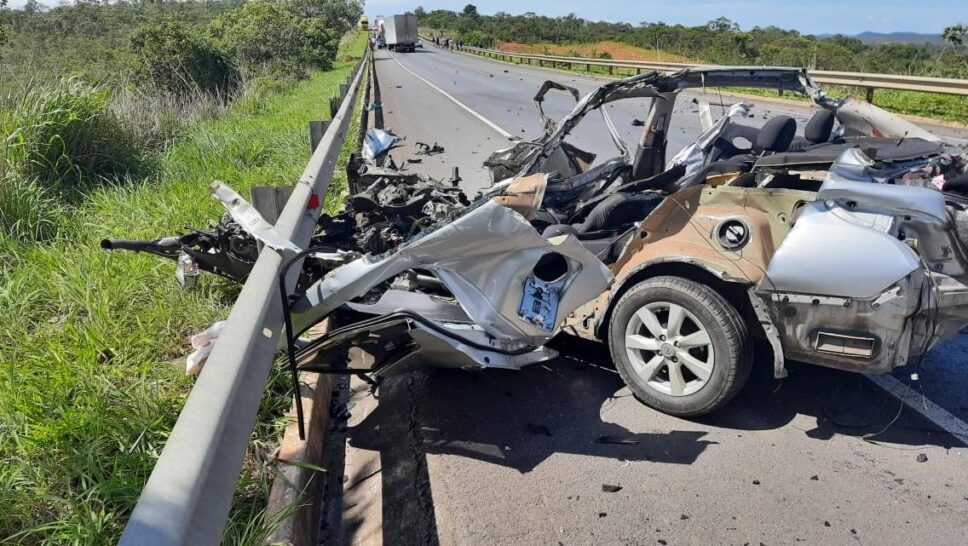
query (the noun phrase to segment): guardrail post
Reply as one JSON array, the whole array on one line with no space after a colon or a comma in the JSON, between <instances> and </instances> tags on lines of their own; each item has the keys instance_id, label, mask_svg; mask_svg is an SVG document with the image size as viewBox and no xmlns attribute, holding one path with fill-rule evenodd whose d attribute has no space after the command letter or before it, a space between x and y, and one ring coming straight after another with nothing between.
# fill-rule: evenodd
<instances>
[{"instance_id":1,"label":"guardrail post","mask_svg":"<svg viewBox=\"0 0 968 546\"><path fill-rule=\"evenodd\" d=\"M874 104L874 95L875 89L872 87L867 87L866 90L866 101L870 104Z\"/></svg>"},{"instance_id":2,"label":"guardrail post","mask_svg":"<svg viewBox=\"0 0 968 546\"><path fill-rule=\"evenodd\" d=\"M315 151L323 136L330 122L328 121L309 121L310 151L311 153Z\"/></svg>"},{"instance_id":3,"label":"guardrail post","mask_svg":"<svg viewBox=\"0 0 968 546\"><path fill-rule=\"evenodd\" d=\"M641 67L636 67L636 75L640 75L641 73Z\"/></svg>"},{"instance_id":4,"label":"guardrail post","mask_svg":"<svg viewBox=\"0 0 968 546\"><path fill-rule=\"evenodd\" d=\"M613 73L613 66L611 65L608 66L608 71L609 75L612 75Z\"/></svg>"}]
</instances>

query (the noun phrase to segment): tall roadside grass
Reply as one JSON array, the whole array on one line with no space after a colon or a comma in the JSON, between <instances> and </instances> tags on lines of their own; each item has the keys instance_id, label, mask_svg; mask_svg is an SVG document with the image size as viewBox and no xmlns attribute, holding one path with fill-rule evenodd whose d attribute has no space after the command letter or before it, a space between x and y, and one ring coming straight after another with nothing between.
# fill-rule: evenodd
<instances>
[{"instance_id":1,"label":"tall roadside grass","mask_svg":"<svg viewBox=\"0 0 968 546\"><path fill-rule=\"evenodd\" d=\"M244 194L251 185L294 183L309 157L306 120L325 117L324 106L356 62L347 60L288 89L261 94L258 107L230 107L216 119L204 118L175 132L158 150L133 156L109 177L91 175L81 167L54 181L38 172L20 176L30 168L23 151L10 152L15 161L5 162L3 184L16 172L15 183L40 188L33 198L12 190L22 204L21 220L39 203L53 202L62 208L54 235L13 239L5 229L0 237L0 423L0 542L103 544L116 542L193 383L183 372L189 335L226 316L238 287L209 275L194 292L184 292L173 281L173 265L146 255L102 252L97 242L104 237L153 238L220 216L220 205L208 195L207 185L220 178ZM225 535L226 543L257 543L271 525L261 511L271 482L272 444L284 428L289 399L285 375L272 375ZM93 110L116 121L123 119L106 98ZM350 43L352 56L360 57L365 37ZM53 156L31 151L41 162Z\"/></svg>"},{"instance_id":2,"label":"tall roadside grass","mask_svg":"<svg viewBox=\"0 0 968 546\"><path fill-rule=\"evenodd\" d=\"M0 229L7 238L19 241L46 241L55 237L71 225L67 220L67 207L82 201L92 189L101 184L112 184L146 176L151 173L157 154L171 146L175 139L196 123L224 115L228 102L226 97L214 96L200 92L186 96L147 94L129 85L114 91L73 78L66 78L50 83L29 82L0 101Z\"/></svg>"}]
</instances>

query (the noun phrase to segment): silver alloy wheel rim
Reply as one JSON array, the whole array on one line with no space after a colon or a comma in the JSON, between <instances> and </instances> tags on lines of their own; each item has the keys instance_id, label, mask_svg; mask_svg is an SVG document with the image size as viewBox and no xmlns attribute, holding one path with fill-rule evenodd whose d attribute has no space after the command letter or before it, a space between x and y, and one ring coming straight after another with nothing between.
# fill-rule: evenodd
<instances>
[{"instance_id":1,"label":"silver alloy wheel rim","mask_svg":"<svg viewBox=\"0 0 968 546\"><path fill-rule=\"evenodd\" d=\"M694 315L678 304L660 301L647 304L635 312L628 322L625 335L626 352L634 370L650 387L663 394L679 397L694 394L704 387L712 374L715 355L707 327Z\"/></svg>"}]
</instances>

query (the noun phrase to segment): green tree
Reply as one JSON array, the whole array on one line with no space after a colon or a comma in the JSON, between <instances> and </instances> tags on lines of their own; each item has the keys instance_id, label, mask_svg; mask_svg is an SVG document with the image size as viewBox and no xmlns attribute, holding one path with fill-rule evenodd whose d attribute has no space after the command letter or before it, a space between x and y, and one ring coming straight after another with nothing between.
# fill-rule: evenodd
<instances>
[{"instance_id":1,"label":"green tree","mask_svg":"<svg viewBox=\"0 0 968 546\"><path fill-rule=\"evenodd\" d=\"M414 9L414 14L419 18L425 17L426 13L426 12L423 6L417 6L415 10Z\"/></svg>"},{"instance_id":2,"label":"green tree","mask_svg":"<svg viewBox=\"0 0 968 546\"><path fill-rule=\"evenodd\" d=\"M220 48L228 53L245 72L258 75L273 72L299 76L308 69L328 69L333 61L341 32L327 26L326 21L319 17L301 17L282 3L258 0L247 3L215 19L209 26L209 34Z\"/></svg>"},{"instance_id":3,"label":"green tree","mask_svg":"<svg viewBox=\"0 0 968 546\"><path fill-rule=\"evenodd\" d=\"M968 25L964 24L957 24L944 29L943 34L943 38L952 45L959 46L965 45L968 41Z\"/></svg>"},{"instance_id":4,"label":"green tree","mask_svg":"<svg viewBox=\"0 0 968 546\"><path fill-rule=\"evenodd\" d=\"M732 32L739 31L739 25L726 17L719 17L710 21L706 25L707 28L713 31L720 32Z\"/></svg>"},{"instance_id":5,"label":"green tree","mask_svg":"<svg viewBox=\"0 0 968 546\"><path fill-rule=\"evenodd\" d=\"M480 31L474 30L459 36L459 38L464 45L483 48L489 48L493 46L495 41L493 37Z\"/></svg>"},{"instance_id":6,"label":"green tree","mask_svg":"<svg viewBox=\"0 0 968 546\"><path fill-rule=\"evenodd\" d=\"M297 15L304 18L320 18L328 26L340 34L354 28L363 12L363 0L290 0L290 9Z\"/></svg>"},{"instance_id":7,"label":"green tree","mask_svg":"<svg viewBox=\"0 0 968 546\"><path fill-rule=\"evenodd\" d=\"M171 20L148 24L137 29L131 37L131 46L142 61L138 71L158 88L178 94L192 93L200 90L209 93L219 93L227 91L236 83L237 75L227 58L208 40L184 25Z\"/></svg>"},{"instance_id":8,"label":"green tree","mask_svg":"<svg viewBox=\"0 0 968 546\"><path fill-rule=\"evenodd\" d=\"M463 15L470 17L478 17L478 13L476 5L471 4L467 4L463 9Z\"/></svg>"}]
</instances>

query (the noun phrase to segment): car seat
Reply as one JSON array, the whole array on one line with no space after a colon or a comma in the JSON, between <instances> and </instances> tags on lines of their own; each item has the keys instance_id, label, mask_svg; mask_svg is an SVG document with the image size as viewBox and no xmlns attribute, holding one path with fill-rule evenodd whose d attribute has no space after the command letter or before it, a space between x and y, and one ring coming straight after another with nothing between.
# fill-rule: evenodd
<instances>
[{"instance_id":1,"label":"car seat","mask_svg":"<svg viewBox=\"0 0 968 546\"><path fill-rule=\"evenodd\" d=\"M756 160L765 155L787 151L796 136L796 121L790 116L777 116L766 123L757 134L750 153L738 155L720 161L716 161L701 169L693 175L681 178L662 189L670 193L702 183L711 175L735 172L749 172Z\"/></svg>"},{"instance_id":2,"label":"car seat","mask_svg":"<svg viewBox=\"0 0 968 546\"><path fill-rule=\"evenodd\" d=\"M801 138L795 138L789 148L790 151L802 150L814 145L825 144L831 140L834 125L836 118L833 111L822 109L813 114L813 115L804 127L804 136Z\"/></svg>"}]
</instances>

